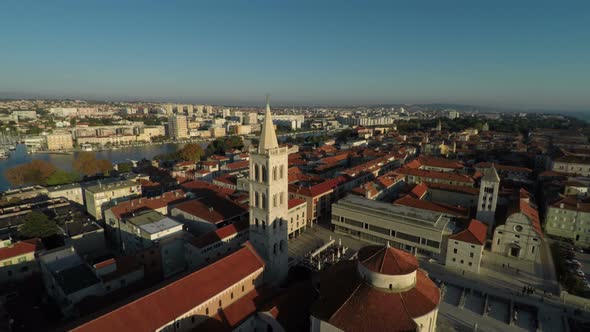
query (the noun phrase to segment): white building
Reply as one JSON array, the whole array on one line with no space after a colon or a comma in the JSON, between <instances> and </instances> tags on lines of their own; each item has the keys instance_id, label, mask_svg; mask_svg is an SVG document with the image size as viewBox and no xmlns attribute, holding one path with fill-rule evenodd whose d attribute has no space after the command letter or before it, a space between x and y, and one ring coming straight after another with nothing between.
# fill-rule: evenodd
<instances>
[{"instance_id":1,"label":"white building","mask_svg":"<svg viewBox=\"0 0 590 332\"><path fill-rule=\"evenodd\" d=\"M487 235L487 226L483 223L474 219L469 224L468 228L453 235L449 236L445 265L451 268L468 271L475 273L479 273L482 257Z\"/></svg>"},{"instance_id":2,"label":"white building","mask_svg":"<svg viewBox=\"0 0 590 332\"><path fill-rule=\"evenodd\" d=\"M543 235L537 210L530 201L531 198L529 193L521 189L520 193L520 197L514 208L510 210L505 224L495 227L492 245L492 252L498 253L507 256L526 260L535 261L539 255Z\"/></svg>"},{"instance_id":3,"label":"white building","mask_svg":"<svg viewBox=\"0 0 590 332\"><path fill-rule=\"evenodd\" d=\"M288 230L288 178L287 174L288 162L288 154L287 147L279 147L271 116L270 106L267 101L265 117L264 117L260 139L258 147L250 149L250 181L249 185L250 203L250 240L257 251L266 261L265 280L272 283L279 283L286 277L288 270L287 234Z\"/></svg>"}]
</instances>

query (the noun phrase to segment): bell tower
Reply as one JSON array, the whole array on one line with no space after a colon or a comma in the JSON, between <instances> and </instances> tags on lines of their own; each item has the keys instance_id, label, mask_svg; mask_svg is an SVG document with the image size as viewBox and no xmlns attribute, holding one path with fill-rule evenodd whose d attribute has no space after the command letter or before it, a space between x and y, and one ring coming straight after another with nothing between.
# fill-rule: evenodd
<instances>
[{"instance_id":1,"label":"bell tower","mask_svg":"<svg viewBox=\"0 0 590 332\"><path fill-rule=\"evenodd\" d=\"M500 181L500 178L493 164L490 168L484 170L484 175L481 180L477 209L477 214L476 218L487 225L488 236L492 236L495 223L495 214L497 205Z\"/></svg>"},{"instance_id":2,"label":"bell tower","mask_svg":"<svg viewBox=\"0 0 590 332\"><path fill-rule=\"evenodd\" d=\"M266 262L264 277L265 281L275 285L281 283L287 275L288 271L287 229L288 199L288 178L287 174L288 160L288 152L287 147L279 147L271 115L268 98L258 147L250 148L249 172L250 170L249 182L250 205L249 210L249 238L254 247Z\"/></svg>"}]
</instances>

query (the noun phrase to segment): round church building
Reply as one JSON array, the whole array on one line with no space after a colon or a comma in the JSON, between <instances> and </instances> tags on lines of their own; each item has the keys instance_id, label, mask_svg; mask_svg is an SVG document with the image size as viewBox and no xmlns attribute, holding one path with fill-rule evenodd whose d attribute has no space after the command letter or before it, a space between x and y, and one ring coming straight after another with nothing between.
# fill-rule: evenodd
<instances>
[{"instance_id":1,"label":"round church building","mask_svg":"<svg viewBox=\"0 0 590 332\"><path fill-rule=\"evenodd\" d=\"M440 295L439 289L424 271L420 269L416 257L410 253L392 247L375 245L362 248L358 253L358 260L342 261L321 273L319 287L319 297L312 307L311 318L311 331L435 331Z\"/></svg>"}]
</instances>

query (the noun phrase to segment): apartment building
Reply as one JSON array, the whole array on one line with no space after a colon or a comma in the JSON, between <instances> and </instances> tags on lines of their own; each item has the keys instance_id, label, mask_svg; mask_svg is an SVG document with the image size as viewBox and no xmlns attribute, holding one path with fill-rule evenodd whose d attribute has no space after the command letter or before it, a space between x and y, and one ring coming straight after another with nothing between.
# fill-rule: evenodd
<instances>
[{"instance_id":1,"label":"apartment building","mask_svg":"<svg viewBox=\"0 0 590 332\"><path fill-rule=\"evenodd\" d=\"M60 151L69 150L73 149L73 141L72 134L68 132L55 132L57 133L48 134L46 137L47 150L52 151Z\"/></svg>"},{"instance_id":2,"label":"apartment building","mask_svg":"<svg viewBox=\"0 0 590 332\"><path fill-rule=\"evenodd\" d=\"M545 222L545 232L550 235L573 240L575 245L587 248L590 247L590 203L579 200L573 197L566 197L548 206Z\"/></svg>"},{"instance_id":3,"label":"apartment building","mask_svg":"<svg viewBox=\"0 0 590 332\"><path fill-rule=\"evenodd\" d=\"M85 186L84 190L87 212L93 216L97 220L103 219L103 210L109 202L118 200L121 201L140 196L142 195L141 185L135 182L128 180L116 180L107 182L98 180L89 185Z\"/></svg>"}]
</instances>

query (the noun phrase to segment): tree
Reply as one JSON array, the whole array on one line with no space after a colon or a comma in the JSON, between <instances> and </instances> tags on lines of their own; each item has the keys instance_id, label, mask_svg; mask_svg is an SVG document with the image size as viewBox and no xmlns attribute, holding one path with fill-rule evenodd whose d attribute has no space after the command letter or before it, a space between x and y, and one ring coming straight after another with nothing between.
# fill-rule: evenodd
<instances>
[{"instance_id":1,"label":"tree","mask_svg":"<svg viewBox=\"0 0 590 332\"><path fill-rule=\"evenodd\" d=\"M31 238L36 237L41 238L45 238L56 234L58 229L58 228L55 222L50 220L45 214L35 211L31 211L25 218L25 223L21 226L20 230L20 234L25 237Z\"/></svg>"},{"instance_id":2,"label":"tree","mask_svg":"<svg viewBox=\"0 0 590 332\"><path fill-rule=\"evenodd\" d=\"M179 152L179 158L185 161L199 161L201 158L205 153L199 144L189 143L184 146Z\"/></svg>"},{"instance_id":3,"label":"tree","mask_svg":"<svg viewBox=\"0 0 590 332\"><path fill-rule=\"evenodd\" d=\"M56 170L52 175L47 178L46 183L48 186L67 184L74 183L80 181L80 176L78 173L72 172L68 172L61 170Z\"/></svg>"},{"instance_id":4,"label":"tree","mask_svg":"<svg viewBox=\"0 0 590 332\"><path fill-rule=\"evenodd\" d=\"M132 171L133 169L133 163L131 162L124 162L117 164L117 168L118 172L123 173L127 173Z\"/></svg>"},{"instance_id":5,"label":"tree","mask_svg":"<svg viewBox=\"0 0 590 332\"><path fill-rule=\"evenodd\" d=\"M15 166L6 170L5 175L6 179L13 185L19 186L27 184L30 185L43 185L52 174L56 172L55 166L47 161L36 159L29 163Z\"/></svg>"},{"instance_id":6,"label":"tree","mask_svg":"<svg viewBox=\"0 0 590 332\"><path fill-rule=\"evenodd\" d=\"M107 174L108 172L112 170L112 165L109 160L103 159L96 159L96 155L92 152L81 152L76 158L73 163L74 169L81 174L90 176L99 173Z\"/></svg>"}]
</instances>

